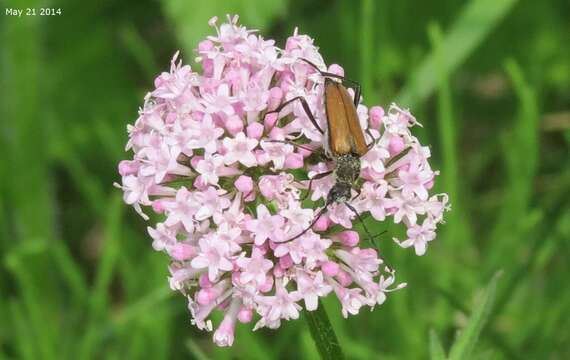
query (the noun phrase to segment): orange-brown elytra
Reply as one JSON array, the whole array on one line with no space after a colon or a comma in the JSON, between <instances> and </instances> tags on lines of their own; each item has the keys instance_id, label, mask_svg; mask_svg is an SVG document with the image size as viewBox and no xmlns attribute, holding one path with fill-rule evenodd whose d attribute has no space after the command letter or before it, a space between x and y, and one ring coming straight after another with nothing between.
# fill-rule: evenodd
<instances>
[{"instance_id":1,"label":"orange-brown elytra","mask_svg":"<svg viewBox=\"0 0 570 360\"><path fill-rule=\"evenodd\" d=\"M361 167L360 158L367 153L370 147L365 141L364 133L361 127L356 108L360 100L360 84L338 75L322 71L313 63L305 59L300 59L310 65L325 78L324 89L324 106L326 111L327 125L327 132L325 133L317 122L305 99L301 96L288 100L272 111L266 114L278 112L293 101L300 101L309 119L318 131L327 136L328 144L324 152L336 162L334 170L318 174L310 180L308 192L310 192L312 181L332 174L335 178L335 183L329 192L324 206L317 214L309 226L301 232L286 241L291 241L305 234L320 218L332 203L344 203L360 220L366 233L372 238L358 212L347 202L351 199L352 191L360 175ZM355 95L353 99L343 83L351 83L355 91Z\"/></svg>"}]
</instances>

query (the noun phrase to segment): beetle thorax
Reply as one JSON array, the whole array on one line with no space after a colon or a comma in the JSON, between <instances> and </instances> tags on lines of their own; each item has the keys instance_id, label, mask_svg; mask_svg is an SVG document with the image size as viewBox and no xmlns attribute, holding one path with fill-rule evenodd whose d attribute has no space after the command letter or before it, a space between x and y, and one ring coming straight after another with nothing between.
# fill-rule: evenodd
<instances>
[{"instance_id":1,"label":"beetle thorax","mask_svg":"<svg viewBox=\"0 0 570 360\"><path fill-rule=\"evenodd\" d=\"M334 173L337 182L352 184L359 178L361 169L361 164L360 157L356 155L352 154L344 154L338 156L336 160L336 167Z\"/></svg>"},{"instance_id":2,"label":"beetle thorax","mask_svg":"<svg viewBox=\"0 0 570 360\"><path fill-rule=\"evenodd\" d=\"M350 200L353 186L360 174L361 164L360 159L357 155L349 154L345 154L337 157L336 162L336 167L334 171L336 182L329 192L327 198L327 203L334 203L332 202L341 203L346 202Z\"/></svg>"}]
</instances>

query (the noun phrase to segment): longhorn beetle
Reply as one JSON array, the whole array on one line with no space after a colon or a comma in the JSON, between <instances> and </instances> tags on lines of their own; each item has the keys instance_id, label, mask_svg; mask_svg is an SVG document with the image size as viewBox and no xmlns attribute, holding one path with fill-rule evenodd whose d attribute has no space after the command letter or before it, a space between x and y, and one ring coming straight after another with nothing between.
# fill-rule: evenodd
<instances>
[{"instance_id":1,"label":"longhorn beetle","mask_svg":"<svg viewBox=\"0 0 570 360\"><path fill-rule=\"evenodd\" d=\"M361 157L365 155L374 143L366 144L363 131L360 124L356 109L360 100L360 86L357 82L346 79L342 76L322 71L313 63L308 60L300 58L311 66L325 78L324 87L324 100L327 122L327 134L318 124L305 99L300 96L288 100L272 111L266 113L265 116L271 113L278 113L286 106L295 101L300 101L303 108L309 119L318 131L325 136L328 136L328 152L335 162L334 170L315 175L309 182L309 193L311 188L312 180L323 178L331 174L335 177L335 183L327 195L325 205L317 214L309 226L300 233L286 241L291 241L298 238L311 229L332 203L342 203L354 213L361 222L366 233L372 239L370 234L357 210L348 202L351 198L351 192L360 176L361 166ZM343 83L350 83L356 92L353 100Z\"/></svg>"}]
</instances>

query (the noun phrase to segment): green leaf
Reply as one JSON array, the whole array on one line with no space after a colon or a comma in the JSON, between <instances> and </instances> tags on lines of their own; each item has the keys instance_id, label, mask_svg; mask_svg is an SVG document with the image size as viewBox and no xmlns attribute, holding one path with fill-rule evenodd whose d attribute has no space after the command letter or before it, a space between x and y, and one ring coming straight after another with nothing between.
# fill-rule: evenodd
<instances>
[{"instance_id":1,"label":"green leaf","mask_svg":"<svg viewBox=\"0 0 570 360\"><path fill-rule=\"evenodd\" d=\"M430 359L433 360L445 360L446 358L445 352L443 348L440 340L435 330L432 329L430 332L429 343Z\"/></svg>"},{"instance_id":2,"label":"green leaf","mask_svg":"<svg viewBox=\"0 0 570 360\"><path fill-rule=\"evenodd\" d=\"M309 327L310 332L321 357L321 359L326 360L343 359L344 357L337 338L335 334L322 302L319 301L318 308L314 311L306 311L305 314Z\"/></svg>"},{"instance_id":3,"label":"green leaf","mask_svg":"<svg viewBox=\"0 0 570 360\"><path fill-rule=\"evenodd\" d=\"M469 358L472 356L474 348L492 310L495 300L497 280L502 273L496 273L493 277L482 297L481 302L475 310L469 320L467 325L455 342L450 351L449 360L464 360Z\"/></svg>"},{"instance_id":4,"label":"green leaf","mask_svg":"<svg viewBox=\"0 0 570 360\"><path fill-rule=\"evenodd\" d=\"M474 51L508 13L517 0L471 0L463 9L443 40L442 46L447 62L447 70L450 74L459 67ZM419 67L413 72L407 84L399 95L397 102L407 107L411 107L427 98L434 90L438 82L438 74L433 70L437 61L436 50L433 50L423 61Z\"/></svg>"}]
</instances>

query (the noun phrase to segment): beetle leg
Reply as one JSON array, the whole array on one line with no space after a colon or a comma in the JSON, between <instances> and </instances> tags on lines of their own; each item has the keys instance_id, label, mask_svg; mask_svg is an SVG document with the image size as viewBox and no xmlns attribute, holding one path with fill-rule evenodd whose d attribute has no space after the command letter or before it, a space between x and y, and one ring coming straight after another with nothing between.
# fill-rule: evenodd
<instances>
[{"instance_id":1,"label":"beetle leg","mask_svg":"<svg viewBox=\"0 0 570 360\"><path fill-rule=\"evenodd\" d=\"M354 104L356 108L360 102L361 92L361 84L353 80L348 79L343 76L338 75L333 73L323 71L319 69L317 65L310 61L304 58L299 59L303 61L310 65L318 72L324 77L334 78L342 81L343 83L350 84L348 87L353 89L355 91L354 98Z\"/></svg>"},{"instance_id":2,"label":"beetle leg","mask_svg":"<svg viewBox=\"0 0 570 360\"><path fill-rule=\"evenodd\" d=\"M321 179L333 173L332 169L331 171L320 173L312 177L309 181L309 185L307 191L307 192L303 198L300 200L302 201L306 199L310 193L312 188L312 184L313 180L316 180Z\"/></svg>"},{"instance_id":3,"label":"beetle leg","mask_svg":"<svg viewBox=\"0 0 570 360\"><path fill-rule=\"evenodd\" d=\"M269 114L274 113L278 113L286 106L297 100L301 102L303 108L309 119L315 127L320 133L324 135L324 132L317 122L306 100L302 96L298 96L286 101L279 106L275 109L271 111L265 113L263 119ZM271 128L269 131L273 129Z\"/></svg>"},{"instance_id":4,"label":"beetle leg","mask_svg":"<svg viewBox=\"0 0 570 360\"><path fill-rule=\"evenodd\" d=\"M360 197L361 192L361 188L354 188L354 190L358 193L350 200L352 201L358 197L359 195Z\"/></svg>"},{"instance_id":5,"label":"beetle leg","mask_svg":"<svg viewBox=\"0 0 570 360\"><path fill-rule=\"evenodd\" d=\"M373 135L371 133L368 127L365 131L373 140L370 144L367 144L368 151L369 150L378 142L378 139L375 139Z\"/></svg>"},{"instance_id":6,"label":"beetle leg","mask_svg":"<svg viewBox=\"0 0 570 360\"><path fill-rule=\"evenodd\" d=\"M266 142L280 143L289 144L295 147L311 152L319 151L322 149L315 149L308 147L303 144L299 144L294 142L290 140L284 139L286 140L262 140Z\"/></svg>"},{"instance_id":7,"label":"beetle leg","mask_svg":"<svg viewBox=\"0 0 570 360\"><path fill-rule=\"evenodd\" d=\"M292 241L300 237L313 227L320 218L325 212L327 209L330 203L326 203L324 207L319 211L313 220L308 227L303 230L302 232L287 240L281 243Z\"/></svg>"}]
</instances>

